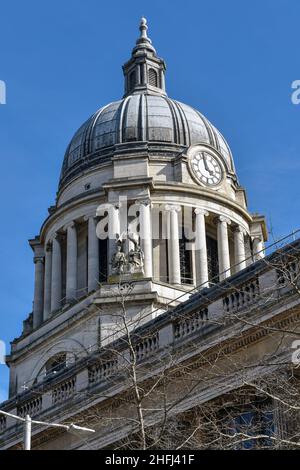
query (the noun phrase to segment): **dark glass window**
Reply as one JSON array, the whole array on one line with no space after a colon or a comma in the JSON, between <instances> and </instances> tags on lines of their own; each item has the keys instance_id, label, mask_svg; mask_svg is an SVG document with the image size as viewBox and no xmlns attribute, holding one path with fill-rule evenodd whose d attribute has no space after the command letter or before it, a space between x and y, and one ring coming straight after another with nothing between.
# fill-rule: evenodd
<instances>
[{"instance_id":1,"label":"dark glass window","mask_svg":"<svg viewBox=\"0 0 300 470\"><path fill-rule=\"evenodd\" d=\"M66 368L67 365L66 360L66 353L60 353L48 360L46 364L46 376L48 377L54 375L59 372Z\"/></svg>"},{"instance_id":2,"label":"dark glass window","mask_svg":"<svg viewBox=\"0 0 300 470\"><path fill-rule=\"evenodd\" d=\"M255 404L245 409L230 421L227 431L228 435L237 435L235 449L247 450L248 449L258 449L268 447L272 445L272 439L270 438L274 433L274 420L273 413L270 407L264 407L259 403ZM260 436L271 436L269 437L258 437Z\"/></svg>"},{"instance_id":3,"label":"dark glass window","mask_svg":"<svg viewBox=\"0 0 300 470\"><path fill-rule=\"evenodd\" d=\"M218 262L218 252L217 241L212 238L208 236L207 237L207 246L208 266L209 282L215 283L218 282L219 269Z\"/></svg>"},{"instance_id":4,"label":"dark glass window","mask_svg":"<svg viewBox=\"0 0 300 470\"><path fill-rule=\"evenodd\" d=\"M187 250L186 247L187 240L185 236L183 236L179 241L180 262L181 278L181 282L184 284L193 284L192 262L192 254L191 250Z\"/></svg>"},{"instance_id":5,"label":"dark glass window","mask_svg":"<svg viewBox=\"0 0 300 470\"><path fill-rule=\"evenodd\" d=\"M107 258L108 254L108 240L106 239L103 240L99 239L99 282L105 282L107 281L108 271L108 262Z\"/></svg>"}]
</instances>

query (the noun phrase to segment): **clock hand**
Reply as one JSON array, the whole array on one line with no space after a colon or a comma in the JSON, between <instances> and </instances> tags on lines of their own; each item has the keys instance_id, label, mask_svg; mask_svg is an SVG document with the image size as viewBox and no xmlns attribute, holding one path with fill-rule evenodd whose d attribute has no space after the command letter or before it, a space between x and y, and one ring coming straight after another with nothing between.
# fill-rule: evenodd
<instances>
[{"instance_id":1,"label":"clock hand","mask_svg":"<svg viewBox=\"0 0 300 470\"><path fill-rule=\"evenodd\" d=\"M207 161L206 156L203 156L204 166L206 170L206 172L207 170L212 177L214 174L215 173L211 170L209 168L207 164Z\"/></svg>"}]
</instances>

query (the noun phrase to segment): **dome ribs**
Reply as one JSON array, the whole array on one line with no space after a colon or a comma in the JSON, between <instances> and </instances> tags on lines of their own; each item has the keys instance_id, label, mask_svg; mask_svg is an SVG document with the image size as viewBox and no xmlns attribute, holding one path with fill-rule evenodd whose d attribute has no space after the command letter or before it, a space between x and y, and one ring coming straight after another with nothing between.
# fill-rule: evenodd
<instances>
[{"instance_id":1,"label":"dome ribs","mask_svg":"<svg viewBox=\"0 0 300 470\"><path fill-rule=\"evenodd\" d=\"M129 97L128 97L124 99L123 99L119 108L118 112L117 123L116 142L117 143L122 143L123 141L123 137L124 119L124 115L128 100L129 100Z\"/></svg>"},{"instance_id":2,"label":"dome ribs","mask_svg":"<svg viewBox=\"0 0 300 470\"><path fill-rule=\"evenodd\" d=\"M174 100L173 102L176 107L177 107L179 114L181 118L183 131L184 142L182 143L186 146L190 146L191 143L190 132L187 120L184 112L179 102Z\"/></svg>"},{"instance_id":3,"label":"dome ribs","mask_svg":"<svg viewBox=\"0 0 300 470\"><path fill-rule=\"evenodd\" d=\"M88 127L88 130L86 134L85 151L88 156L93 150L93 133L96 122L101 113L104 108L103 106L101 109L94 114Z\"/></svg>"},{"instance_id":4,"label":"dome ribs","mask_svg":"<svg viewBox=\"0 0 300 470\"><path fill-rule=\"evenodd\" d=\"M165 100L169 106L173 121L173 141L178 144L181 144L182 141L180 132L179 127L178 117L173 103L171 100L166 97Z\"/></svg>"},{"instance_id":5,"label":"dome ribs","mask_svg":"<svg viewBox=\"0 0 300 470\"><path fill-rule=\"evenodd\" d=\"M115 144L139 145L147 143L156 147L161 153L172 152L171 147L176 151L177 146L184 148L194 144L205 143L210 145L222 154L230 171L235 172L231 152L225 140L216 128L198 111L190 106L167 97L143 93L136 93L126 97L119 101L113 102L103 107L81 126L72 139L66 152L60 178L60 186L64 184L76 174L97 164L101 161L107 161L115 153Z\"/></svg>"},{"instance_id":6,"label":"dome ribs","mask_svg":"<svg viewBox=\"0 0 300 470\"><path fill-rule=\"evenodd\" d=\"M145 98L144 94L141 94L139 99L139 103L138 122L138 140L140 141L144 141L146 140L145 129L146 128L145 123Z\"/></svg>"},{"instance_id":7,"label":"dome ribs","mask_svg":"<svg viewBox=\"0 0 300 470\"><path fill-rule=\"evenodd\" d=\"M210 123L197 109L193 108L193 109L199 117L201 120L203 124L206 129L208 137L208 143L213 146L216 146L216 139L214 134L213 129Z\"/></svg>"},{"instance_id":8,"label":"dome ribs","mask_svg":"<svg viewBox=\"0 0 300 470\"><path fill-rule=\"evenodd\" d=\"M149 142L149 122L148 115L149 117L148 108L149 110L148 101L148 97L145 93L144 97L145 96L145 130L144 129L145 138L146 142Z\"/></svg>"}]
</instances>

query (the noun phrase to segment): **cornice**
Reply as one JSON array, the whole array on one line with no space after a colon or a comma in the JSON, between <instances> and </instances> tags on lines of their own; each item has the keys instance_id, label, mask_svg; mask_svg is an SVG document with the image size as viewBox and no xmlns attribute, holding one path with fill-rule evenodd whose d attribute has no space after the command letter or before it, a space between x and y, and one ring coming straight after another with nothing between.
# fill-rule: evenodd
<instances>
[{"instance_id":1,"label":"cornice","mask_svg":"<svg viewBox=\"0 0 300 470\"><path fill-rule=\"evenodd\" d=\"M128 178L130 177L120 178L115 178L102 185L103 189L107 191L107 190L111 189L120 188L124 189L139 186L148 186L153 189L153 179L154 178L145 176L146 177L136 177Z\"/></svg>"},{"instance_id":2,"label":"cornice","mask_svg":"<svg viewBox=\"0 0 300 470\"><path fill-rule=\"evenodd\" d=\"M49 228L61 215L71 211L75 209L90 203L94 202L101 203L103 198L105 197L105 191L102 189L98 190L91 191L87 194L81 194L67 201L56 209L53 213L49 215L43 223L40 230L40 235L41 243L43 243L45 239L45 234L49 229Z\"/></svg>"},{"instance_id":3,"label":"cornice","mask_svg":"<svg viewBox=\"0 0 300 470\"><path fill-rule=\"evenodd\" d=\"M166 191L176 193L188 193L193 195L200 196L210 201L214 202L218 202L240 213L247 221L247 222L252 223L253 219L250 213L242 206L236 202L217 192L209 189L198 187L197 185L178 182L158 182L154 181L153 183L154 191Z\"/></svg>"}]
</instances>

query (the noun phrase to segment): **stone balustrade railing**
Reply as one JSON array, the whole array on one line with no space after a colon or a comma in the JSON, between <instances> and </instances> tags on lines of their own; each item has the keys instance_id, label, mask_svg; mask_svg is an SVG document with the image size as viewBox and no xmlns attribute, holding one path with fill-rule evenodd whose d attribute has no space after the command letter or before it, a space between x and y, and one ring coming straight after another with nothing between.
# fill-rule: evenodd
<instances>
[{"instance_id":1,"label":"stone balustrade railing","mask_svg":"<svg viewBox=\"0 0 300 470\"><path fill-rule=\"evenodd\" d=\"M260 294L259 278L255 276L255 278L241 286L239 286L232 292L224 297L223 301L224 311L227 313L231 313L239 311L250 306L250 305L255 303Z\"/></svg>"},{"instance_id":2,"label":"stone balustrade railing","mask_svg":"<svg viewBox=\"0 0 300 470\"><path fill-rule=\"evenodd\" d=\"M174 341L178 341L198 331L203 327L206 322L207 325L208 319L208 307L203 309L195 311L197 312L192 312L192 314L187 315L182 319L174 323Z\"/></svg>"},{"instance_id":3,"label":"stone balustrade railing","mask_svg":"<svg viewBox=\"0 0 300 470\"><path fill-rule=\"evenodd\" d=\"M18 414L21 418L25 418L26 415L35 416L39 414L42 410L42 396L39 396L26 402L18 407L17 410Z\"/></svg>"},{"instance_id":4,"label":"stone balustrade railing","mask_svg":"<svg viewBox=\"0 0 300 470\"><path fill-rule=\"evenodd\" d=\"M74 376L70 378L70 379L63 382L53 389L52 394L52 403L55 405L59 403L62 403L68 400L74 396L76 392L76 376Z\"/></svg>"},{"instance_id":5,"label":"stone balustrade railing","mask_svg":"<svg viewBox=\"0 0 300 470\"><path fill-rule=\"evenodd\" d=\"M93 385L98 383L106 379L112 375L118 372L119 368L118 359L109 359L111 360L102 361L89 367L88 372L88 380L90 385Z\"/></svg>"},{"instance_id":6,"label":"stone balustrade railing","mask_svg":"<svg viewBox=\"0 0 300 470\"><path fill-rule=\"evenodd\" d=\"M188 348L190 341L197 345L197 335L207 334L226 326L226 321L222 322L228 313L239 311L248 313L259 299L264 297L264 306L278 303L281 293L284 301L286 295L290 297L296 292L293 283L283 289L281 277L278 273L278 263L273 254L213 287L201 291L191 296L189 300L168 311L140 327L134 333L134 344L136 355L136 359L139 364L156 356L165 349L180 351L185 344ZM122 354L130 358L129 350L124 348L124 341L117 340L109 345L109 350L123 351L112 357L107 357L107 349L103 348L78 362L59 373L50 381L39 383L22 394L12 398L1 406L4 411L9 411L23 417L27 414L32 416L43 415L63 403L67 407L69 402L80 399L91 387L109 386L109 379L125 371L122 362ZM300 241L295 242L297 259L285 264L285 268L279 272L287 274L293 281L299 283ZM0 441L6 439L9 433L14 434L16 427L16 422L0 415ZM280 252L277 258L284 255Z\"/></svg>"},{"instance_id":7,"label":"stone balustrade railing","mask_svg":"<svg viewBox=\"0 0 300 470\"><path fill-rule=\"evenodd\" d=\"M6 416L0 416L0 434L4 432L5 432L6 428Z\"/></svg>"},{"instance_id":8,"label":"stone balustrade railing","mask_svg":"<svg viewBox=\"0 0 300 470\"><path fill-rule=\"evenodd\" d=\"M276 268L277 278L278 285L282 287L298 281L300 274L300 263L298 259L293 259L295 260L284 262L279 266Z\"/></svg>"},{"instance_id":9,"label":"stone balustrade railing","mask_svg":"<svg viewBox=\"0 0 300 470\"><path fill-rule=\"evenodd\" d=\"M148 335L141 341L136 344L135 343L136 362L140 362L145 359L148 358L159 349L159 334L160 333L156 332L153 335L149 334L149 337Z\"/></svg>"}]
</instances>

